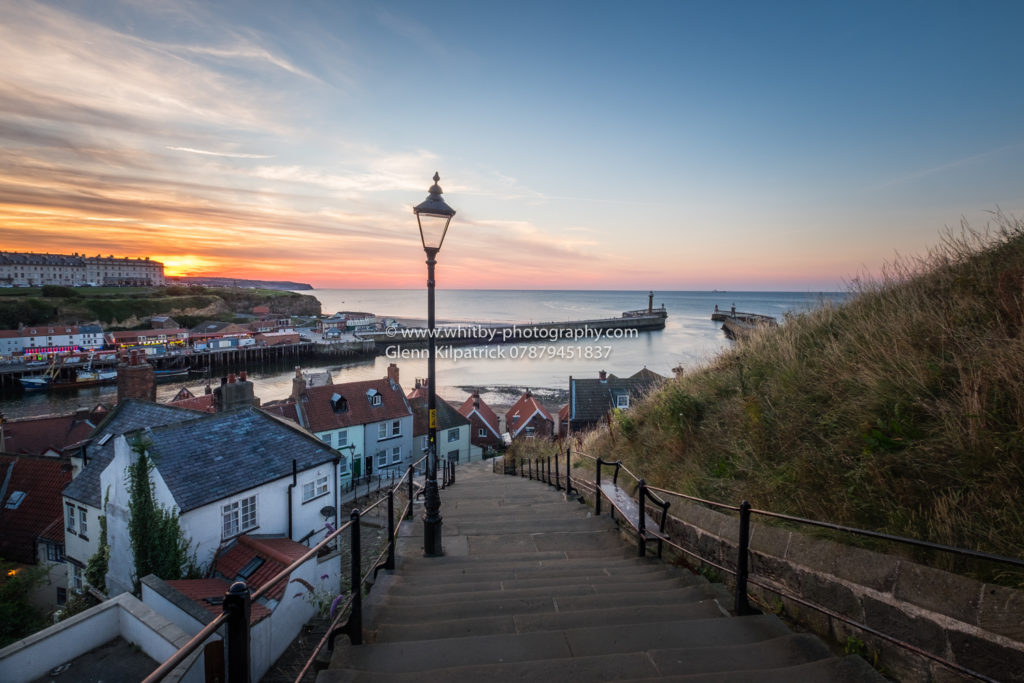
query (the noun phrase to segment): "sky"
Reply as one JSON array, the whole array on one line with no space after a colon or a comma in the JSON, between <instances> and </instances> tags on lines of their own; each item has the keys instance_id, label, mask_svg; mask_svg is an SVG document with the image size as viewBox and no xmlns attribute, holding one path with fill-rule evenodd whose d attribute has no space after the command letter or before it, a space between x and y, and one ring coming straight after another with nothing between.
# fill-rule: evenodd
<instances>
[{"instance_id":1,"label":"sky","mask_svg":"<svg viewBox=\"0 0 1024 683\"><path fill-rule=\"evenodd\" d=\"M923 254L964 221L981 230L998 214L1024 216L1024 60L1019 49L1024 3L989 1L736 2L559 0L507 2L305 0L301 2L94 0L0 3L0 250L153 257L171 274L305 281L319 288L424 288L427 270L412 207L425 199L435 170L454 216L437 263L440 288L835 291L895 260Z\"/></svg>"}]
</instances>

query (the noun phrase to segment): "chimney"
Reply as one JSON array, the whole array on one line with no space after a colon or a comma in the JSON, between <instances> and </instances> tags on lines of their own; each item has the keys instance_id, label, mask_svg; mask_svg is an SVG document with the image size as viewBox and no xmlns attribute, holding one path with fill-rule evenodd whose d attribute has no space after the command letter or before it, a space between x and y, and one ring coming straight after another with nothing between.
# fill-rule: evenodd
<instances>
[{"instance_id":1,"label":"chimney","mask_svg":"<svg viewBox=\"0 0 1024 683\"><path fill-rule=\"evenodd\" d=\"M607 381L607 374L605 370L600 370L599 373L599 379L602 383Z\"/></svg>"},{"instance_id":2,"label":"chimney","mask_svg":"<svg viewBox=\"0 0 1024 683\"><path fill-rule=\"evenodd\" d=\"M387 378L395 384L399 384L399 369L396 363L390 363L387 370Z\"/></svg>"},{"instance_id":3,"label":"chimney","mask_svg":"<svg viewBox=\"0 0 1024 683\"><path fill-rule=\"evenodd\" d=\"M306 388L306 383L302 375L300 366L295 366L295 375L292 380L292 390L290 398L296 402L300 401L302 396L305 392Z\"/></svg>"},{"instance_id":4,"label":"chimney","mask_svg":"<svg viewBox=\"0 0 1024 683\"><path fill-rule=\"evenodd\" d=\"M255 398L253 384L244 378L236 379L235 374L230 374L228 378L222 378L222 385L214 391L216 396L215 401L217 412L228 412L252 407L259 404Z\"/></svg>"},{"instance_id":5,"label":"chimney","mask_svg":"<svg viewBox=\"0 0 1024 683\"><path fill-rule=\"evenodd\" d=\"M156 403L156 381L153 367L134 349L127 358L123 357L117 368L117 402L121 403L125 399L132 398Z\"/></svg>"},{"instance_id":6,"label":"chimney","mask_svg":"<svg viewBox=\"0 0 1024 683\"><path fill-rule=\"evenodd\" d=\"M480 400L479 391L475 390L472 395L473 401L473 405L475 409L480 409Z\"/></svg>"}]
</instances>

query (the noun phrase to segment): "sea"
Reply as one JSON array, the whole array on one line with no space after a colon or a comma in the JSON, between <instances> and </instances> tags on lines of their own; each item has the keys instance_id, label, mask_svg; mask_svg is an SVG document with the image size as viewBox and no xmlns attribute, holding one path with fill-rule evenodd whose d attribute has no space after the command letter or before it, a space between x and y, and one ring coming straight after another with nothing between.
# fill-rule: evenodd
<instances>
[{"instance_id":1,"label":"sea","mask_svg":"<svg viewBox=\"0 0 1024 683\"><path fill-rule=\"evenodd\" d=\"M565 403L570 377L596 378L601 371L626 377L645 367L669 378L675 368L692 369L704 365L733 344L710 317L716 307L773 316L782 323L785 314L804 312L828 302L841 303L848 295L842 292L748 292L654 291L653 307L664 306L668 314L665 329L638 333L628 338L609 338L590 333L580 338L457 348L438 355L436 369L438 395L458 406L476 388L492 407L510 406L527 387L553 411ZM435 293L436 323L545 323L620 317L624 311L648 308L648 291L538 290L461 290L439 289ZM316 289L299 292L317 297L325 314L346 311L359 311L414 324L424 324L428 310L426 290L362 290ZM409 392L417 379L427 377L426 351L391 348L389 354L347 363L309 363L303 371L330 371L335 383L385 377L389 363L398 364L401 384ZM0 410L8 419L66 412L116 400L116 387L94 387L73 392L21 393L0 397ZM264 402L288 397L295 366L247 369L257 396ZM202 394L208 379L194 375L186 381L158 385L157 401L169 401L183 387Z\"/></svg>"}]
</instances>

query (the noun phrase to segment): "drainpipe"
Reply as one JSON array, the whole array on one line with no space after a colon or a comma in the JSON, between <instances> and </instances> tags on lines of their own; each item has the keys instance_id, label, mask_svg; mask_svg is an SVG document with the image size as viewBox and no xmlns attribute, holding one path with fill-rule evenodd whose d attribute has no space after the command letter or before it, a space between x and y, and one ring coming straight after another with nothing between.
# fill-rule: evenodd
<instances>
[{"instance_id":1,"label":"drainpipe","mask_svg":"<svg viewBox=\"0 0 1024 683\"><path fill-rule=\"evenodd\" d=\"M287 534L290 541L292 539L293 523L293 508L292 499L293 489L297 484L297 460L293 458L293 482L287 486L287 492L288 514Z\"/></svg>"}]
</instances>

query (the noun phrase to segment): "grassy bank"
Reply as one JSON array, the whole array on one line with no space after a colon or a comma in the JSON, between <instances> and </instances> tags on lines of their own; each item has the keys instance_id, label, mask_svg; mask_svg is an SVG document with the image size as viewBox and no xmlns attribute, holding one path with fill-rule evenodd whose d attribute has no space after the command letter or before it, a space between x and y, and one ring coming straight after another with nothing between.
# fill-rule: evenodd
<instances>
[{"instance_id":1,"label":"grassy bank","mask_svg":"<svg viewBox=\"0 0 1024 683\"><path fill-rule=\"evenodd\" d=\"M1024 474L1024 224L1001 216L996 229L984 235L967 231L951 236L924 258L894 265L878 281L854 283L850 301L787 319L778 329L766 330L720 356L708 366L672 380L631 411L615 415L610 430L593 436L584 446L589 453L623 461L656 485L725 502L750 501L755 507L1017 557L1024 546L1024 513L1018 501Z\"/></svg>"}]
</instances>

